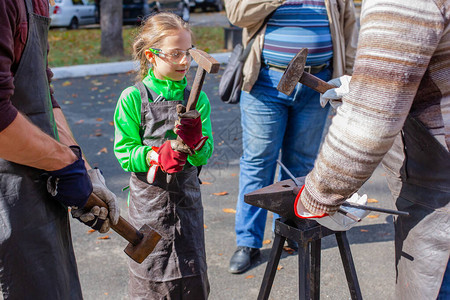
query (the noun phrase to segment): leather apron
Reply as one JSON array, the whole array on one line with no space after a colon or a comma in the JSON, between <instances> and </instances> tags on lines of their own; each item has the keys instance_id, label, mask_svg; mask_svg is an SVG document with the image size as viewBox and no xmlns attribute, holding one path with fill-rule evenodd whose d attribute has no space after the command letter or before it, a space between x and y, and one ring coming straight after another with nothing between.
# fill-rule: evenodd
<instances>
[{"instance_id":1,"label":"leather apron","mask_svg":"<svg viewBox=\"0 0 450 300\"><path fill-rule=\"evenodd\" d=\"M207 272L204 234L203 209L197 168L187 163L183 171L174 174L172 182L167 184L166 174L158 170L154 182L150 185L146 180L146 173L132 173L130 181L129 217L131 224L138 228L146 224L155 229L162 237L152 253L140 265L129 259L130 280L129 285L129 295L131 299L173 299L168 295L159 293L161 283L198 275L201 279L201 286L194 287L190 292L194 294L203 291L192 298L185 294L182 299L206 299L209 292L209 284L206 273ZM176 107L182 101L173 101L149 102L145 90L140 89L142 102L141 111L141 128L143 128L142 139L144 145L160 147L166 140L176 138L172 131L177 118Z\"/></svg>"},{"instance_id":2,"label":"leather apron","mask_svg":"<svg viewBox=\"0 0 450 300\"><path fill-rule=\"evenodd\" d=\"M44 171L0 159L0 280L4 299L82 299L82 295L71 238L67 207L50 198L46 188L46 180L41 176ZM25 0L28 19L28 38L14 79L15 93L11 98L12 104L34 124L53 137L57 139L57 132L53 116L49 85L46 72L47 54L47 35L50 19L33 13L32 0Z\"/></svg>"},{"instance_id":3,"label":"leather apron","mask_svg":"<svg viewBox=\"0 0 450 300\"><path fill-rule=\"evenodd\" d=\"M396 139L393 146L383 160L383 164L387 172L388 185L395 199L398 210L407 211L411 215L397 217L395 221L395 251L397 272L396 285L396 299L436 299L439 292L446 267L449 260L450 242L450 153L429 132L424 125L409 115L400 134Z\"/></svg>"}]
</instances>

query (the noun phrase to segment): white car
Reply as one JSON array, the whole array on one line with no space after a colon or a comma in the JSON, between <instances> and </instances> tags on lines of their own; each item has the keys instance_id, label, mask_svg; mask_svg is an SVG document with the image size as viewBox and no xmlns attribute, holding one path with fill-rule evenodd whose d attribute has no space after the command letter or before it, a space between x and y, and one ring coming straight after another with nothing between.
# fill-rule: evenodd
<instances>
[{"instance_id":1,"label":"white car","mask_svg":"<svg viewBox=\"0 0 450 300\"><path fill-rule=\"evenodd\" d=\"M85 0L55 0L55 5L50 7L51 27L66 27L70 29L77 29L80 25L84 25L95 24L98 19L97 14L97 10L96 6L93 1Z\"/></svg>"}]
</instances>

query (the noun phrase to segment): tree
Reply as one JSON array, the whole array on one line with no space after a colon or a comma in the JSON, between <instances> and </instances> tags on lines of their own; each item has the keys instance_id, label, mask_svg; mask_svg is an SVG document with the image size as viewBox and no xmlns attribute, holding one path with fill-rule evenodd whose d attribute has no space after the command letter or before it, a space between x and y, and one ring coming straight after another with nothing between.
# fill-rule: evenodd
<instances>
[{"instance_id":1,"label":"tree","mask_svg":"<svg viewBox=\"0 0 450 300\"><path fill-rule=\"evenodd\" d=\"M103 56L124 56L124 50L122 33L123 15L122 0L100 0L100 16L101 38L101 43L100 54Z\"/></svg>"}]
</instances>

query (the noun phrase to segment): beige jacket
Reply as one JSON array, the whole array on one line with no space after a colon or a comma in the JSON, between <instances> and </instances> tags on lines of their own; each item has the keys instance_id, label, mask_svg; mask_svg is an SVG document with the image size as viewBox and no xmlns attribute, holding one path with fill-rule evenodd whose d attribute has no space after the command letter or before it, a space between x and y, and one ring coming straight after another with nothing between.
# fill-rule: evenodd
<instances>
[{"instance_id":1,"label":"beige jacket","mask_svg":"<svg viewBox=\"0 0 450 300\"><path fill-rule=\"evenodd\" d=\"M333 48L333 78L341 76L345 74L351 75L357 46L358 30L356 22L355 11L353 1L349 0L325 0L326 7L330 24ZM273 11L283 4L285 0L225 0L225 5L227 16L230 22L235 25L243 28L243 45L246 46L252 37L258 30L263 23L265 18ZM243 69L243 90L248 92L251 90L257 79L261 65L261 54L264 41L265 26L256 37L253 45Z\"/></svg>"}]
</instances>

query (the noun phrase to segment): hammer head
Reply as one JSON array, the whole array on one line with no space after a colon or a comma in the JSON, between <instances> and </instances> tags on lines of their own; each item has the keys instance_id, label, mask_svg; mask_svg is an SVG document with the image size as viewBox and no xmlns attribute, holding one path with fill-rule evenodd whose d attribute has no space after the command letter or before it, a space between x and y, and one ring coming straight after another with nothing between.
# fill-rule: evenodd
<instances>
[{"instance_id":1,"label":"hammer head","mask_svg":"<svg viewBox=\"0 0 450 300\"><path fill-rule=\"evenodd\" d=\"M195 61L197 62L198 66L205 70L206 72L211 73L218 73L218 72L220 68L220 63L215 59L204 51L197 49L190 49L189 52L194 60Z\"/></svg>"},{"instance_id":2,"label":"hammer head","mask_svg":"<svg viewBox=\"0 0 450 300\"><path fill-rule=\"evenodd\" d=\"M277 87L277 90L287 95L291 94L295 88L296 84L300 81L300 79L303 74L307 56L308 52L308 48L302 48L300 52L298 52L296 56L291 60L280 81Z\"/></svg>"},{"instance_id":3,"label":"hammer head","mask_svg":"<svg viewBox=\"0 0 450 300\"><path fill-rule=\"evenodd\" d=\"M130 242L124 250L127 255L139 264L143 262L147 257L154 249L161 238L159 234L149 226L145 224L139 230L143 235L142 239L138 244L134 245Z\"/></svg>"}]
</instances>

